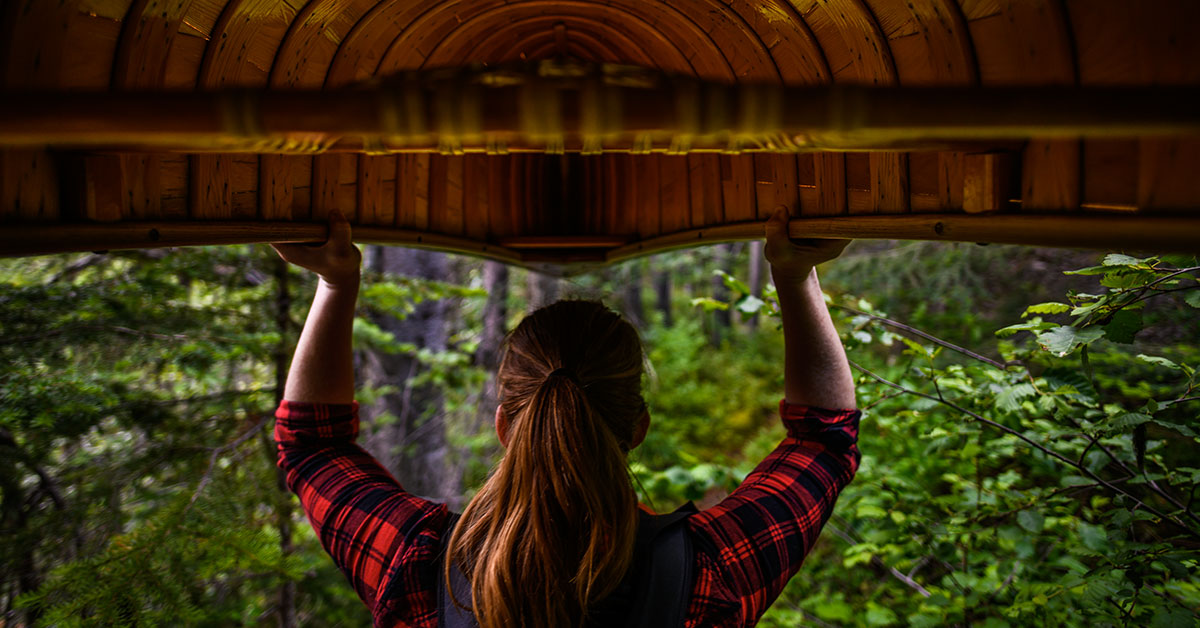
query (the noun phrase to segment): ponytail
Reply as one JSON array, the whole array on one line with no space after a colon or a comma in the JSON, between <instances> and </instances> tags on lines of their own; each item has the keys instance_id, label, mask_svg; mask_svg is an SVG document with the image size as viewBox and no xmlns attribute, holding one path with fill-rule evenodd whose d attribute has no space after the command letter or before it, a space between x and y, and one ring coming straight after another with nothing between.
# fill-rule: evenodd
<instances>
[{"instance_id":1,"label":"ponytail","mask_svg":"<svg viewBox=\"0 0 1200 628\"><path fill-rule=\"evenodd\" d=\"M561 626L582 624L588 607L613 591L630 566L637 523L637 504L625 462L643 406L640 393L641 351L635 330L615 314L594 302L560 302L531 314L508 339L499 379L503 398L502 411L509 420L507 452L492 475L468 505L447 544L446 579L452 564L457 564L472 583L472 609L482 628L509 626Z\"/></svg>"}]
</instances>

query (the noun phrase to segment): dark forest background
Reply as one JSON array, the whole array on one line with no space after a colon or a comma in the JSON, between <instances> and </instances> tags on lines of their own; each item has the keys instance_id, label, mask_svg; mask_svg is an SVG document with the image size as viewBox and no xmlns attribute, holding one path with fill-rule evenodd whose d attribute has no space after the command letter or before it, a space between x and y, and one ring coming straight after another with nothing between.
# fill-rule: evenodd
<instances>
[{"instance_id":1,"label":"dark forest background","mask_svg":"<svg viewBox=\"0 0 1200 628\"><path fill-rule=\"evenodd\" d=\"M960 244L863 241L822 269L822 281L860 383L863 464L805 565L761 623L766 626L1105 625L1195 626L1200 616L1200 507L1195 503L1200 399L1200 282L1196 259ZM81 254L0 260L0 626L187 625L369 626L366 609L325 554L274 466L271 417L314 286L314 277L284 265L266 245ZM653 418L650 438L630 458L642 499L662 512L690 499L709 506L726 494L782 437L776 416L782 389L782 343L760 243L736 243L668 253L565 279L429 251L365 246L364 280L354 334L364 443L410 491L462 508L500 454L491 422L496 400L492 381L502 336L530 309L563 297L600 298L626 315L642 332L648 356L647 394Z\"/></svg>"}]
</instances>

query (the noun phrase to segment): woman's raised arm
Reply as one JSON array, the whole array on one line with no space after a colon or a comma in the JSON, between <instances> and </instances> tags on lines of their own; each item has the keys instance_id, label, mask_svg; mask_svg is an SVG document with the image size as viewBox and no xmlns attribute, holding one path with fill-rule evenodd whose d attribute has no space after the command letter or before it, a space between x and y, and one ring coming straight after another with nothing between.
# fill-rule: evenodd
<instances>
[{"instance_id":1,"label":"woman's raised arm","mask_svg":"<svg viewBox=\"0 0 1200 628\"><path fill-rule=\"evenodd\" d=\"M320 278L315 297L296 348L285 386L284 398L293 401L335 404L350 404L354 399L354 378L351 340L355 305L359 289L361 253L352 242L350 225L338 211L330 214L330 236L321 247L298 244L276 244L272 245L284 260L315 272Z\"/></svg>"},{"instance_id":2,"label":"woman's raised arm","mask_svg":"<svg viewBox=\"0 0 1200 628\"><path fill-rule=\"evenodd\" d=\"M786 208L779 208L767 224L765 254L770 264L780 306L785 344L785 397L789 403L832 409L855 409L856 403L853 379L845 353L824 301L815 269L816 264L836 258L850 241L846 240L791 240L788 236L788 214Z\"/></svg>"}]
</instances>

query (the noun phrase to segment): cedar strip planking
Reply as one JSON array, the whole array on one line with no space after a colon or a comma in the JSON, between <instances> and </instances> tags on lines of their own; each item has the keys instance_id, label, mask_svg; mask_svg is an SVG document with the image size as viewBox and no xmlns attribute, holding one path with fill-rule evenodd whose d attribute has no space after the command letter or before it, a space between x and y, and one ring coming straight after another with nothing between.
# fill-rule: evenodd
<instances>
[{"instance_id":1,"label":"cedar strip planking","mask_svg":"<svg viewBox=\"0 0 1200 628\"><path fill-rule=\"evenodd\" d=\"M145 154L141 155L120 155L123 191L128 207L128 213L131 218L141 220L163 218L163 204L161 180L161 156L157 154Z\"/></svg>"},{"instance_id":2,"label":"cedar strip planking","mask_svg":"<svg viewBox=\"0 0 1200 628\"><path fill-rule=\"evenodd\" d=\"M1108 204L1134 206L1138 204L1139 153L1137 140L1086 139L1083 143L1083 204Z\"/></svg>"},{"instance_id":3,"label":"cedar strip planking","mask_svg":"<svg viewBox=\"0 0 1200 628\"><path fill-rule=\"evenodd\" d=\"M259 177L259 186L260 210L264 220L304 219L308 216L295 216L293 210L296 194L296 190L291 176L292 172L285 162L290 156L265 154L260 156Z\"/></svg>"},{"instance_id":4,"label":"cedar strip planking","mask_svg":"<svg viewBox=\"0 0 1200 628\"><path fill-rule=\"evenodd\" d=\"M798 213L800 203L799 198L797 156L789 153L769 154L774 172L774 184L771 191L773 195L769 204L758 203L758 220L767 220L774 212L776 207L781 205L787 207L790 213ZM759 191L763 191L760 186Z\"/></svg>"},{"instance_id":5,"label":"cedar strip planking","mask_svg":"<svg viewBox=\"0 0 1200 628\"><path fill-rule=\"evenodd\" d=\"M755 220L757 216L755 172L754 167L754 156L749 154L723 154L719 156L723 204L723 214L727 222L739 222Z\"/></svg>"},{"instance_id":6,"label":"cedar strip planking","mask_svg":"<svg viewBox=\"0 0 1200 628\"><path fill-rule=\"evenodd\" d=\"M823 54L805 23L789 3L782 2L773 7L768 6L765 11L762 3L745 0L733 0L728 3L749 25L768 51L782 81L790 85L815 85L830 82L830 71Z\"/></svg>"},{"instance_id":7,"label":"cedar strip planking","mask_svg":"<svg viewBox=\"0 0 1200 628\"><path fill-rule=\"evenodd\" d=\"M655 237L664 233L661 222L660 176L656 155L630 155L629 159L632 165L635 183L634 187L637 194L636 201L636 209L638 224L637 231L640 239L646 239Z\"/></svg>"},{"instance_id":8,"label":"cedar strip planking","mask_svg":"<svg viewBox=\"0 0 1200 628\"><path fill-rule=\"evenodd\" d=\"M160 183L162 192L161 199L162 204L161 209L164 218L173 219L186 219L188 215L188 206L190 190L189 179L189 172L190 164L187 155L171 154L160 155Z\"/></svg>"},{"instance_id":9,"label":"cedar strip planking","mask_svg":"<svg viewBox=\"0 0 1200 628\"><path fill-rule=\"evenodd\" d=\"M664 0L662 4L670 6L686 19L697 25L703 33L703 41L711 45L725 61L735 80L762 82L780 82L780 76L776 64L759 35L758 29L748 21L756 18L760 21L766 22L761 10L746 10L738 11L733 2L724 1ZM694 66L696 59L691 59ZM728 36L731 31L736 34Z\"/></svg>"},{"instance_id":10,"label":"cedar strip planking","mask_svg":"<svg viewBox=\"0 0 1200 628\"><path fill-rule=\"evenodd\" d=\"M85 174L84 218L91 221L102 222L113 222L123 219L125 201L123 190L124 180L122 172L121 155L89 155L84 158Z\"/></svg>"},{"instance_id":11,"label":"cedar strip planking","mask_svg":"<svg viewBox=\"0 0 1200 628\"><path fill-rule=\"evenodd\" d=\"M817 18L808 20L827 53L834 52L840 57L838 61L830 60L830 65L847 71L835 73L835 82L854 82L871 85L896 85L897 71L889 46L878 21L862 0L845 0L836 7L810 0L805 0L797 5L806 17ZM904 213L909 208L907 155L895 152L871 152L867 158L869 174L868 181L869 197L868 204L848 203L851 213Z\"/></svg>"},{"instance_id":12,"label":"cedar strip planking","mask_svg":"<svg viewBox=\"0 0 1200 628\"><path fill-rule=\"evenodd\" d=\"M836 216L848 213L847 200L847 181L846 154L839 152L820 152L814 154L814 176L818 202L814 207L804 208L803 216Z\"/></svg>"},{"instance_id":13,"label":"cedar strip planking","mask_svg":"<svg viewBox=\"0 0 1200 628\"><path fill-rule=\"evenodd\" d=\"M504 155L486 155L485 159L488 166L489 177L487 183L488 202L486 208L487 233L483 239L493 242L496 238L515 235L517 231L512 212L512 157Z\"/></svg>"},{"instance_id":14,"label":"cedar strip planking","mask_svg":"<svg viewBox=\"0 0 1200 628\"><path fill-rule=\"evenodd\" d=\"M381 198L382 178L381 165L375 161L378 157L369 155L358 155L356 167L357 174L356 185L356 203L358 211L357 220L358 224L367 225L380 224L379 219Z\"/></svg>"},{"instance_id":15,"label":"cedar strip planking","mask_svg":"<svg viewBox=\"0 0 1200 628\"><path fill-rule=\"evenodd\" d=\"M229 219L233 216L229 173L232 163L232 155L192 155L190 161L189 188L189 209L190 217L198 219Z\"/></svg>"},{"instance_id":16,"label":"cedar strip planking","mask_svg":"<svg viewBox=\"0 0 1200 628\"><path fill-rule=\"evenodd\" d=\"M691 224L693 228L718 224L723 221L722 198L719 155L714 154L687 154L689 172L691 215Z\"/></svg>"},{"instance_id":17,"label":"cedar strip planking","mask_svg":"<svg viewBox=\"0 0 1200 628\"><path fill-rule=\"evenodd\" d=\"M877 153L873 152L870 156L869 164L871 180L871 213L891 214L908 212L910 203L908 158L907 154L892 152Z\"/></svg>"},{"instance_id":18,"label":"cedar strip planking","mask_svg":"<svg viewBox=\"0 0 1200 628\"><path fill-rule=\"evenodd\" d=\"M415 153L402 153L397 156L396 193L396 216L395 225L402 229L415 229L415 213L414 206L415 202L414 165Z\"/></svg>"},{"instance_id":19,"label":"cedar strip planking","mask_svg":"<svg viewBox=\"0 0 1200 628\"><path fill-rule=\"evenodd\" d=\"M1081 149L1079 140L1031 140L1024 149L1022 159L1022 186L1021 191L1022 211L1039 210L1064 210L1079 208L1082 182L1080 171L1081 159Z\"/></svg>"},{"instance_id":20,"label":"cedar strip planking","mask_svg":"<svg viewBox=\"0 0 1200 628\"><path fill-rule=\"evenodd\" d=\"M436 232L448 233L447 225L448 211L446 199L447 155L433 154L430 157L428 170L429 190L428 204L429 208L428 230Z\"/></svg>"},{"instance_id":21,"label":"cedar strip planking","mask_svg":"<svg viewBox=\"0 0 1200 628\"><path fill-rule=\"evenodd\" d=\"M944 151L939 153L938 160L937 193L941 210L960 210L963 205L964 175L965 153Z\"/></svg>"},{"instance_id":22,"label":"cedar strip planking","mask_svg":"<svg viewBox=\"0 0 1200 628\"><path fill-rule=\"evenodd\" d=\"M1011 158L1007 153L983 153L981 154L967 154L964 161L964 175L963 210L968 213L994 212L1003 208L1010 196Z\"/></svg>"},{"instance_id":23,"label":"cedar strip planking","mask_svg":"<svg viewBox=\"0 0 1200 628\"><path fill-rule=\"evenodd\" d=\"M444 205L441 210L445 217L443 233L447 235L460 236L464 231L464 155L450 155L444 157L445 161L444 192ZM436 184L442 185L442 179L435 179ZM438 211L438 206L434 205L433 211Z\"/></svg>"},{"instance_id":24,"label":"cedar strip planking","mask_svg":"<svg viewBox=\"0 0 1200 628\"><path fill-rule=\"evenodd\" d=\"M819 203L819 198L816 184L815 165L817 153L797 155L797 182L799 206L792 214L796 216L802 216Z\"/></svg>"},{"instance_id":25,"label":"cedar strip planking","mask_svg":"<svg viewBox=\"0 0 1200 628\"><path fill-rule=\"evenodd\" d=\"M686 157L681 155L655 155L660 175L661 223L662 233L668 233L685 230L690 227L690 212L689 183Z\"/></svg>"},{"instance_id":26,"label":"cedar strip planking","mask_svg":"<svg viewBox=\"0 0 1200 628\"><path fill-rule=\"evenodd\" d=\"M708 36L689 16L669 8L664 3L639 0L610 0L606 3L573 3L570 13L563 18L569 32L573 22L582 22L583 30L589 25L602 26L615 30L610 24L621 24L624 30L638 29L627 36L651 46L651 55L664 70L689 74L704 78L729 81L735 78L728 62ZM416 67L435 67L449 64L466 57L480 38L496 30L499 23L511 28L528 18L560 11L563 5L557 0L529 0L495 7L493 3L442 3L418 19L419 26L407 29L405 33L416 32L412 37L398 37L385 55L380 68L387 72ZM523 48L525 42L517 41L504 51ZM392 54L399 46L405 49L396 58ZM475 60L489 62L498 60L475 57ZM444 15L453 10L453 16Z\"/></svg>"},{"instance_id":27,"label":"cedar strip planking","mask_svg":"<svg viewBox=\"0 0 1200 628\"><path fill-rule=\"evenodd\" d=\"M321 155L314 158L313 173L313 198L312 219L322 221L328 218L329 211L338 208L349 221L357 221L357 155Z\"/></svg>"},{"instance_id":28,"label":"cedar strip planking","mask_svg":"<svg viewBox=\"0 0 1200 628\"><path fill-rule=\"evenodd\" d=\"M489 165L489 156L484 154L470 154L462 157L463 163L464 226L466 238L478 241L484 241L489 231L488 222L488 197L490 189L489 180L491 175Z\"/></svg>"},{"instance_id":29,"label":"cedar strip planking","mask_svg":"<svg viewBox=\"0 0 1200 628\"><path fill-rule=\"evenodd\" d=\"M1144 138L1139 141L1139 170L1137 188L1137 206L1142 209L1167 210L1195 210L1200 194L1200 179L1196 166L1200 161L1200 141L1194 138L1148 139Z\"/></svg>"},{"instance_id":30,"label":"cedar strip planking","mask_svg":"<svg viewBox=\"0 0 1200 628\"><path fill-rule=\"evenodd\" d=\"M619 191L615 199L618 205L615 209L617 224L614 234L631 235L639 233L639 217L642 210L638 202L640 196L638 188L639 179L636 175L637 169L637 159L631 155L623 153L611 155L615 168L613 179Z\"/></svg>"},{"instance_id":31,"label":"cedar strip planking","mask_svg":"<svg viewBox=\"0 0 1200 628\"><path fill-rule=\"evenodd\" d=\"M191 0L137 0L124 21L114 65L112 83L114 87L127 89L142 88L152 89L161 87L165 79L168 57L174 40L179 31L181 22L190 7Z\"/></svg>"}]
</instances>

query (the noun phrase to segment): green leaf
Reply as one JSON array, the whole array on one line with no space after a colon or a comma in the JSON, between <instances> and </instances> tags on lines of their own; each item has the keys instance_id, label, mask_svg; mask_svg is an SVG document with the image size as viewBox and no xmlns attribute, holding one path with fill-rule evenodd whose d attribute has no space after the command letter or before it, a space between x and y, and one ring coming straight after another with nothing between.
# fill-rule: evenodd
<instances>
[{"instance_id":1,"label":"green leaf","mask_svg":"<svg viewBox=\"0 0 1200 628\"><path fill-rule=\"evenodd\" d=\"M1108 423L1106 433L1122 433L1131 431L1138 426L1153 420L1153 417L1145 414L1137 413L1124 413L1113 417Z\"/></svg>"},{"instance_id":2,"label":"green leaf","mask_svg":"<svg viewBox=\"0 0 1200 628\"><path fill-rule=\"evenodd\" d=\"M1187 292L1184 297L1184 302L1195 308L1200 308L1200 289L1194 289Z\"/></svg>"},{"instance_id":3,"label":"green leaf","mask_svg":"<svg viewBox=\"0 0 1200 628\"><path fill-rule=\"evenodd\" d=\"M860 503L856 509L856 515L861 518L884 518L887 514L886 510L874 504Z\"/></svg>"},{"instance_id":4,"label":"green leaf","mask_svg":"<svg viewBox=\"0 0 1200 628\"><path fill-rule=\"evenodd\" d=\"M752 295L746 295L737 301L736 308L743 313L749 315L757 314L766 303L761 299Z\"/></svg>"},{"instance_id":5,"label":"green leaf","mask_svg":"<svg viewBox=\"0 0 1200 628\"><path fill-rule=\"evenodd\" d=\"M1132 344L1135 335L1144 327L1142 312L1125 309L1115 312L1109 322L1103 326L1105 337L1114 342L1126 344Z\"/></svg>"},{"instance_id":6,"label":"green leaf","mask_svg":"<svg viewBox=\"0 0 1200 628\"><path fill-rule=\"evenodd\" d=\"M1141 360L1148 363L1166 367L1176 370L1181 370L1180 365L1166 358L1156 356L1152 356L1144 354L1138 354L1136 357Z\"/></svg>"},{"instance_id":7,"label":"green leaf","mask_svg":"<svg viewBox=\"0 0 1200 628\"><path fill-rule=\"evenodd\" d=\"M1145 270L1131 270L1106 274L1100 281L1101 285L1114 290L1124 290L1142 287L1157 278L1157 274L1151 271Z\"/></svg>"},{"instance_id":8,"label":"green leaf","mask_svg":"<svg viewBox=\"0 0 1200 628\"><path fill-rule=\"evenodd\" d=\"M1028 306L1022 314L1022 318L1025 318L1031 314L1059 314L1067 312L1072 308L1069 305L1057 302L1046 302Z\"/></svg>"},{"instance_id":9,"label":"green leaf","mask_svg":"<svg viewBox=\"0 0 1200 628\"><path fill-rule=\"evenodd\" d=\"M744 282L723 270L718 269L713 271L713 274L722 278L724 284L728 289L736 294L749 294L751 291L748 285Z\"/></svg>"},{"instance_id":10,"label":"green leaf","mask_svg":"<svg viewBox=\"0 0 1200 628\"><path fill-rule=\"evenodd\" d=\"M1041 317L1035 317L1035 319L1026 323L1020 323L1004 327L994 332L997 337L1002 338L1011 336L1021 331L1038 332L1058 326L1055 323L1042 321Z\"/></svg>"},{"instance_id":11,"label":"green leaf","mask_svg":"<svg viewBox=\"0 0 1200 628\"><path fill-rule=\"evenodd\" d=\"M1027 398L1033 396L1036 392L1032 384L1025 382L1003 389L996 396L995 401L998 408L1006 412L1015 412L1020 409L1022 400Z\"/></svg>"},{"instance_id":12,"label":"green leaf","mask_svg":"<svg viewBox=\"0 0 1200 628\"><path fill-rule=\"evenodd\" d=\"M1069 275L1095 275L1104 274L1111 271L1110 269L1104 266L1093 266L1069 271L1064 271L1064 274Z\"/></svg>"},{"instance_id":13,"label":"green leaf","mask_svg":"<svg viewBox=\"0 0 1200 628\"><path fill-rule=\"evenodd\" d=\"M1197 433L1194 429L1189 426L1173 422L1161 420L1156 420L1155 423L1160 426L1175 430L1176 431L1185 436L1193 438L1200 438L1200 433Z\"/></svg>"},{"instance_id":14,"label":"green leaf","mask_svg":"<svg viewBox=\"0 0 1200 628\"><path fill-rule=\"evenodd\" d=\"M1102 329L1092 327L1080 329L1069 326L1060 326L1037 335L1037 339L1040 345L1048 351L1061 357L1070 353L1081 344L1088 344L1100 338L1104 333Z\"/></svg>"},{"instance_id":15,"label":"green leaf","mask_svg":"<svg viewBox=\"0 0 1200 628\"><path fill-rule=\"evenodd\" d=\"M1088 582L1082 597L1082 601L1089 607L1096 608L1108 603L1118 589L1116 585L1106 578L1094 578Z\"/></svg>"},{"instance_id":16,"label":"green leaf","mask_svg":"<svg viewBox=\"0 0 1200 628\"><path fill-rule=\"evenodd\" d=\"M701 307L706 313L715 310L719 310L724 311L729 309L729 304L725 302L714 299L710 297L699 297L691 299L691 305L694 307Z\"/></svg>"},{"instance_id":17,"label":"green leaf","mask_svg":"<svg viewBox=\"0 0 1200 628\"><path fill-rule=\"evenodd\" d=\"M867 625L873 627L895 625L898 621L898 617L892 610L874 603L870 603L868 607L865 618Z\"/></svg>"},{"instance_id":18,"label":"green leaf","mask_svg":"<svg viewBox=\"0 0 1200 628\"><path fill-rule=\"evenodd\" d=\"M1157 610L1150 620L1150 624L1151 628L1191 628L1195 626L1194 616L1189 610L1182 608L1162 608Z\"/></svg>"},{"instance_id":19,"label":"green leaf","mask_svg":"<svg viewBox=\"0 0 1200 628\"><path fill-rule=\"evenodd\" d=\"M1132 267L1147 266L1146 260L1139 259L1128 255L1113 253L1107 255L1102 262L1102 266L1127 266Z\"/></svg>"},{"instance_id":20,"label":"green leaf","mask_svg":"<svg viewBox=\"0 0 1200 628\"><path fill-rule=\"evenodd\" d=\"M1022 510L1017 513L1017 520L1019 525L1023 528L1034 533L1039 533L1043 530L1044 524L1044 517L1040 511L1032 510Z\"/></svg>"},{"instance_id":21,"label":"green leaf","mask_svg":"<svg viewBox=\"0 0 1200 628\"><path fill-rule=\"evenodd\" d=\"M1078 522L1078 531L1081 539L1086 547L1098 553L1106 552L1109 546L1108 537L1104 529L1100 526L1091 524L1084 522Z\"/></svg>"}]
</instances>

